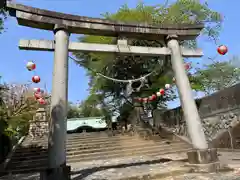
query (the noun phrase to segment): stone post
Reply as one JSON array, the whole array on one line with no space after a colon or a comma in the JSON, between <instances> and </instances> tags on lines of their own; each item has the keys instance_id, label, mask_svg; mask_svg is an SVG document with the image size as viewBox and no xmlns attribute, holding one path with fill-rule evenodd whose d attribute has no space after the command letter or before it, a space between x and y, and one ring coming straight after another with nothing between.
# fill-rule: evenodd
<instances>
[{"instance_id":1,"label":"stone post","mask_svg":"<svg viewBox=\"0 0 240 180\"><path fill-rule=\"evenodd\" d=\"M177 36L169 36L167 39L167 46L170 48L172 55L171 59L172 65L173 70L175 75L177 88L179 93L181 104L186 122L188 127L188 132L189 134L194 148L199 149L206 149L209 147L208 146L204 133L200 118L196 105L195 101L192 95L192 91L189 80L187 76L186 71L184 67L184 64L179 44L177 38Z\"/></svg>"},{"instance_id":2,"label":"stone post","mask_svg":"<svg viewBox=\"0 0 240 180\"><path fill-rule=\"evenodd\" d=\"M38 108L38 110L37 110L35 115L33 121L30 122L29 133L28 133L32 139L36 138L40 138L44 136L47 136L48 132L48 122L46 118L46 112L45 108Z\"/></svg>"},{"instance_id":3,"label":"stone post","mask_svg":"<svg viewBox=\"0 0 240 180\"><path fill-rule=\"evenodd\" d=\"M61 180L65 180L69 177L66 173L67 170L66 165L66 127L67 113L68 91L68 52L69 38L70 34L68 32L66 27L62 25L56 25L54 29L55 37L55 41L54 64L52 84L51 103L50 115L51 117L49 127L49 132L48 149L49 155L48 159L49 165L49 169L47 173L47 179L49 180L56 179Z\"/></svg>"}]
</instances>

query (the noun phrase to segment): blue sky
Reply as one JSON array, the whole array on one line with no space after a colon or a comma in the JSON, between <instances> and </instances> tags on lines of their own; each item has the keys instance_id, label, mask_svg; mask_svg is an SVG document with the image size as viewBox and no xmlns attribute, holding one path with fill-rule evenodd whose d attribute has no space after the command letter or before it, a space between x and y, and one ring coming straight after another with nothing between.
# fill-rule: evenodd
<instances>
[{"instance_id":1,"label":"blue sky","mask_svg":"<svg viewBox=\"0 0 240 180\"><path fill-rule=\"evenodd\" d=\"M25 83L31 80L33 73L26 70L25 65L27 61L32 60L37 63L37 68L36 73L41 77L42 81L39 86L43 87L44 83L46 83L49 91L51 91L53 62L53 53L49 52L23 51L18 49L18 41L21 39L48 39L50 40L54 38L53 32L35 29L19 26L13 17L7 19L5 26L7 31L0 36L1 57L0 74L6 82ZM133 7L140 1L136 0L60 0L17 0L17 2L27 5L61 12L94 17L100 17L100 14L106 12L116 12L120 6L126 3L131 7ZM239 24L240 15L239 10L240 4L240 0L210 0L209 4L211 8L223 14L225 18L222 32L221 32L219 44L225 44L229 49L229 54L223 58L226 60L228 56L239 55L240 45ZM70 60L69 73L69 101L76 102L85 99L88 94L88 79L85 70L75 65L73 61ZM213 57L216 53L216 45L199 39L200 48L202 48L206 57ZM145 0L146 4L151 5L155 5L161 3L161 0ZM176 100L175 102L170 103L170 108L175 106L178 104ZM77 35L71 35L71 40L76 41ZM200 59L193 59L194 62L199 61L205 63Z\"/></svg>"}]
</instances>

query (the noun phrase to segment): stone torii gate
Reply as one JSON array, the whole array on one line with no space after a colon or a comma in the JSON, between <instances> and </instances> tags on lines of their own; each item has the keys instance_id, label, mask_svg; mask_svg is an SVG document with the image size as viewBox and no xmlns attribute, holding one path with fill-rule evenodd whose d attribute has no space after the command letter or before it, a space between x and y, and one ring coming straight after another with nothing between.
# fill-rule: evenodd
<instances>
[{"instance_id":1,"label":"stone torii gate","mask_svg":"<svg viewBox=\"0 0 240 180\"><path fill-rule=\"evenodd\" d=\"M85 52L109 52L131 54L137 54L149 56L166 56L171 55L172 68L175 74L177 87L180 95L180 99L192 144L195 151L191 154L196 154L201 164L201 159L209 154L208 145L206 141L201 122L195 102L193 98L190 84L184 68L182 57L201 57L203 54L201 50L193 50L180 47L179 40L192 40L196 38L204 27L203 24L187 25L168 25L154 26L143 24L128 24L119 22L115 22L107 20L66 14L35 8L6 1L6 8L10 11L10 15L16 17L19 25L46 30L54 32L55 41L39 40L20 40L19 48L27 50L50 51L54 51L54 63L51 98L51 120L49 126L49 143L48 147L49 153L49 168L46 174L46 179L64 179L66 164L66 149L65 145L66 137L66 117L68 89L68 52L80 51ZM128 46L126 40L119 40L117 45L96 44L69 42L69 36L73 33L118 37L135 38L149 40L161 40L166 43L166 47L156 48L132 46Z\"/></svg>"}]
</instances>

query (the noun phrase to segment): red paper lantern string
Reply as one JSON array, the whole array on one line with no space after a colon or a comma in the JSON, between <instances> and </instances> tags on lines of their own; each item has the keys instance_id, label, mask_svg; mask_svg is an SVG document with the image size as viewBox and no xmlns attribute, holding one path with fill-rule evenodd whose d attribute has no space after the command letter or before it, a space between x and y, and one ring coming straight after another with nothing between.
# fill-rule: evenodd
<instances>
[{"instance_id":1,"label":"red paper lantern string","mask_svg":"<svg viewBox=\"0 0 240 180\"><path fill-rule=\"evenodd\" d=\"M34 96L37 100L38 99L42 98L42 94L40 92L36 92L35 94L34 92Z\"/></svg>"},{"instance_id":2,"label":"red paper lantern string","mask_svg":"<svg viewBox=\"0 0 240 180\"><path fill-rule=\"evenodd\" d=\"M185 70L189 70L191 67L191 63L187 63L184 65L185 69Z\"/></svg>"},{"instance_id":3,"label":"red paper lantern string","mask_svg":"<svg viewBox=\"0 0 240 180\"><path fill-rule=\"evenodd\" d=\"M171 87L171 85L169 84L165 84L165 89L165 90L163 88L162 88L157 92L151 96L150 96L147 98L142 98L142 100L140 101L139 99L139 102L143 102L142 101L144 102L153 101L157 99L157 97L163 96L165 93L165 91L166 90L170 89ZM228 51L228 50L227 46L223 45L221 45L217 48L217 52L221 55L225 55ZM191 63L186 63L185 65L184 63L185 70L189 70L191 67ZM176 83L176 79L174 76L172 79L173 84L174 83ZM191 73L188 73L188 76L191 76Z\"/></svg>"},{"instance_id":4,"label":"red paper lantern string","mask_svg":"<svg viewBox=\"0 0 240 180\"><path fill-rule=\"evenodd\" d=\"M41 77L36 75L32 77L32 82L35 83L39 83L41 79L39 78Z\"/></svg>"},{"instance_id":5,"label":"red paper lantern string","mask_svg":"<svg viewBox=\"0 0 240 180\"><path fill-rule=\"evenodd\" d=\"M46 103L45 99L41 98L38 99L39 104L43 105L47 104Z\"/></svg>"},{"instance_id":6,"label":"red paper lantern string","mask_svg":"<svg viewBox=\"0 0 240 180\"><path fill-rule=\"evenodd\" d=\"M161 95L164 95L165 91L164 89L160 89L159 91Z\"/></svg>"},{"instance_id":7,"label":"red paper lantern string","mask_svg":"<svg viewBox=\"0 0 240 180\"><path fill-rule=\"evenodd\" d=\"M228 50L227 46L223 45L221 45L217 48L217 52L221 55L225 55L228 51Z\"/></svg>"},{"instance_id":8,"label":"red paper lantern string","mask_svg":"<svg viewBox=\"0 0 240 180\"><path fill-rule=\"evenodd\" d=\"M157 99L157 95L155 94L154 94L150 97L152 97L152 100L156 100Z\"/></svg>"},{"instance_id":9,"label":"red paper lantern string","mask_svg":"<svg viewBox=\"0 0 240 180\"><path fill-rule=\"evenodd\" d=\"M148 102L148 98L143 98L143 102L146 103Z\"/></svg>"},{"instance_id":10,"label":"red paper lantern string","mask_svg":"<svg viewBox=\"0 0 240 180\"><path fill-rule=\"evenodd\" d=\"M33 88L33 90L36 94L37 93L41 92L41 88Z\"/></svg>"},{"instance_id":11,"label":"red paper lantern string","mask_svg":"<svg viewBox=\"0 0 240 180\"><path fill-rule=\"evenodd\" d=\"M137 98L138 102L142 102L142 98Z\"/></svg>"},{"instance_id":12,"label":"red paper lantern string","mask_svg":"<svg viewBox=\"0 0 240 180\"><path fill-rule=\"evenodd\" d=\"M42 105L46 104L46 100L43 98L44 90L38 87L34 87L36 88L33 88L34 94L34 98L40 103L38 104L42 104ZM32 71L36 69L36 64L32 61L30 61L26 63L26 68L30 71ZM41 80L40 76L36 75L35 74L35 70L34 72L34 76L32 78L32 82L35 83L39 83Z\"/></svg>"},{"instance_id":13,"label":"red paper lantern string","mask_svg":"<svg viewBox=\"0 0 240 180\"><path fill-rule=\"evenodd\" d=\"M139 102L144 102L145 103L153 101L157 99L157 97L163 96L165 94L165 90L162 88L157 92L155 93L157 94L152 94L151 96L143 98L137 98L135 99ZM172 86L169 84L165 84L165 88L166 90L170 88Z\"/></svg>"},{"instance_id":14,"label":"red paper lantern string","mask_svg":"<svg viewBox=\"0 0 240 180\"><path fill-rule=\"evenodd\" d=\"M32 71L36 69L36 64L34 62L30 61L28 63L27 61L26 68L30 71Z\"/></svg>"}]
</instances>

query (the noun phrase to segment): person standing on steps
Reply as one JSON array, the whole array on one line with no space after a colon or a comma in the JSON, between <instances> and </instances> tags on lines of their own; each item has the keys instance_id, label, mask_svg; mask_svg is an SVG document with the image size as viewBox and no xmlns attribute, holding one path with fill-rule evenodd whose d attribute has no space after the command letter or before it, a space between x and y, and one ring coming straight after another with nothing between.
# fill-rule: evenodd
<instances>
[{"instance_id":1,"label":"person standing on steps","mask_svg":"<svg viewBox=\"0 0 240 180\"><path fill-rule=\"evenodd\" d=\"M123 135L127 132L128 126L127 119L123 119L121 123L121 127L122 135Z\"/></svg>"},{"instance_id":2,"label":"person standing on steps","mask_svg":"<svg viewBox=\"0 0 240 180\"><path fill-rule=\"evenodd\" d=\"M117 123L116 122L112 122L112 128L113 136L115 136L117 129Z\"/></svg>"}]
</instances>

